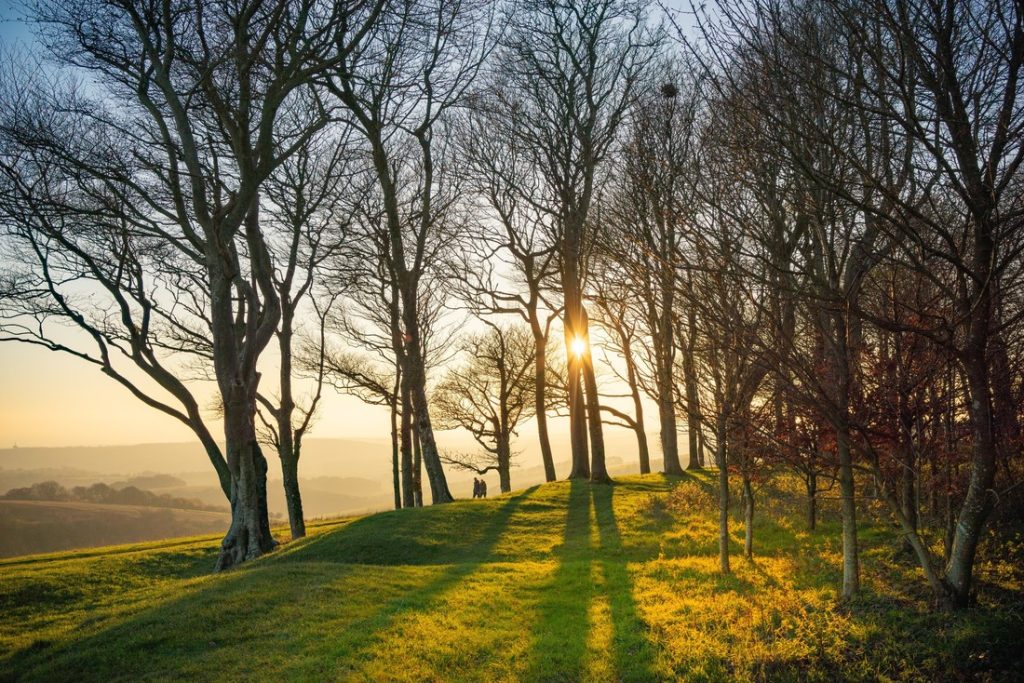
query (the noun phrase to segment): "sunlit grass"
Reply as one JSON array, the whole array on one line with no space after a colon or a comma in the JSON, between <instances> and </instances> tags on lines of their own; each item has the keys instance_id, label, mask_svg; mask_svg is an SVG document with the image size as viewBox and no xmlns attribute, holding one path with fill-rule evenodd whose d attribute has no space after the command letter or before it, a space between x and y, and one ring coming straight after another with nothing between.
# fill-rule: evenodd
<instances>
[{"instance_id":1,"label":"sunlit grass","mask_svg":"<svg viewBox=\"0 0 1024 683\"><path fill-rule=\"evenodd\" d=\"M838 523L828 502L823 503L821 529L809 533L803 526L801 502L788 482L767 496L755 526L755 560L741 559L742 525L733 521L734 573L725 577L718 573L716 511L709 475L676 479L653 476L625 478L612 487L562 482L490 499L311 525L311 535L237 571L211 576L218 539L212 537L0 561L0 677L21 680L528 680L928 680L974 676L1009 679L1021 664L1022 571L1012 539L1005 557L989 551L979 569L981 607L953 617L931 612L916 569L887 522L865 520L862 556L865 595L852 605L837 607L839 572Z\"/></svg>"}]
</instances>

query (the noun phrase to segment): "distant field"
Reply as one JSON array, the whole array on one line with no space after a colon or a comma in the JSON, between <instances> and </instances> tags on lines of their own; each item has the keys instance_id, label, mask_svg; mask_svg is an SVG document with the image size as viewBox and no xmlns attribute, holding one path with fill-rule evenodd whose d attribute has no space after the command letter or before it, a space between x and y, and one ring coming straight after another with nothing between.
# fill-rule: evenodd
<instances>
[{"instance_id":1,"label":"distant field","mask_svg":"<svg viewBox=\"0 0 1024 683\"><path fill-rule=\"evenodd\" d=\"M230 523L230 513L136 506L65 502L0 500L0 557L74 549L224 532Z\"/></svg>"},{"instance_id":2,"label":"distant field","mask_svg":"<svg viewBox=\"0 0 1024 683\"><path fill-rule=\"evenodd\" d=\"M839 526L833 500L823 502L821 528L808 533L801 517L802 500L786 490L766 490L755 527L755 561L736 557L733 576L718 573L712 472L675 479L656 475L622 478L615 486L560 482L492 498L311 524L309 535L237 570L213 576L219 536L0 561L0 681L223 680L310 681L1019 681L1024 663L1024 546L986 539L977 573L979 607L952 615L931 612L918 570L902 550L892 525L863 510L862 549L863 595L850 605L836 604L840 577ZM733 521L734 551L741 550L743 526Z\"/></svg>"}]
</instances>

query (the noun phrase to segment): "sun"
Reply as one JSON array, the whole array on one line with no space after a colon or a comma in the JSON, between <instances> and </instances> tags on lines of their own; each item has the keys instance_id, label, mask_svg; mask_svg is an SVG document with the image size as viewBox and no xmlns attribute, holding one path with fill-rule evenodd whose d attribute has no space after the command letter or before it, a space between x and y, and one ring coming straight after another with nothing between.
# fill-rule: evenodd
<instances>
[{"instance_id":1,"label":"sun","mask_svg":"<svg viewBox=\"0 0 1024 683\"><path fill-rule=\"evenodd\" d=\"M571 350L574 355L579 358L585 355L587 348L587 342L582 338L576 336L571 343Z\"/></svg>"}]
</instances>

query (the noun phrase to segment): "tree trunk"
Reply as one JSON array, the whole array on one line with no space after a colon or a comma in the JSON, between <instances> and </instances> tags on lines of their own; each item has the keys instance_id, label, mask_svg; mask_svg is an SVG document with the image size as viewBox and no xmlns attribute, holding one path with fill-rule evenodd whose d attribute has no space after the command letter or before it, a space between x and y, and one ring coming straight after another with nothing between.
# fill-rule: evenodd
<instances>
[{"instance_id":1,"label":"tree trunk","mask_svg":"<svg viewBox=\"0 0 1024 683\"><path fill-rule=\"evenodd\" d=\"M286 457L282 453L282 470L284 490L289 518L291 536L293 540L304 537L306 533L301 496L299 488L298 471L298 448L292 457Z\"/></svg>"},{"instance_id":2,"label":"tree trunk","mask_svg":"<svg viewBox=\"0 0 1024 683\"><path fill-rule=\"evenodd\" d=\"M872 458L871 463L877 488L881 497L888 506L901 528L905 540L911 551L917 558L937 604L943 607L948 607L950 603L951 593L947 585L943 582L935 568L931 552L924 544L916 527L911 522L904 512L904 505L889 488L880 467L877 458Z\"/></svg>"},{"instance_id":3,"label":"tree trunk","mask_svg":"<svg viewBox=\"0 0 1024 683\"><path fill-rule=\"evenodd\" d=\"M294 306L285 292L281 292L280 297L282 313L278 335L280 359L279 378L280 398L277 412L278 452L282 468L282 477L292 539L302 538L306 534L298 476L298 466L301 450L301 442L297 440L292 428L292 421L295 405L292 393L292 338Z\"/></svg>"},{"instance_id":4,"label":"tree trunk","mask_svg":"<svg viewBox=\"0 0 1024 683\"><path fill-rule=\"evenodd\" d=\"M590 480L593 482L610 483L611 479L606 468L605 451L603 439L603 425L600 412L600 402L592 360L589 356L583 365L584 380L587 406L586 413L589 430L591 457Z\"/></svg>"},{"instance_id":5,"label":"tree trunk","mask_svg":"<svg viewBox=\"0 0 1024 683\"><path fill-rule=\"evenodd\" d=\"M422 480L423 468L422 447L420 438L418 432L413 433L413 503L415 507L423 507L423 495Z\"/></svg>"},{"instance_id":6,"label":"tree trunk","mask_svg":"<svg viewBox=\"0 0 1024 683\"><path fill-rule=\"evenodd\" d=\"M918 514L916 478L917 465L912 443L903 443L903 452L900 483L901 487L901 501L902 513L910 527L916 531L919 525ZM909 540L907 538L907 548L912 550Z\"/></svg>"},{"instance_id":7,"label":"tree trunk","mask_svg":"<svg viewBox=\"0 0 1024 683\"><path fill-rule=\"evenodd\" d=\"M578 340L586 341L579 273L579 263L581 255L582 221L576 220L574 216L568 216L564 223L561 250L561 281L563 297L563 326L567 363L567 388L570 419L572 461L571 479L589 478L591 474L587 438L587 406L584 397L583 379L586 351L579 355L574 348Z\"/></svg>"},{"instance_id":8,"label":"tree trunk","mask_svg":"<svg viewBox=\"0 0 1024 683\"><path fill-rule=\"evenodd\" d=\"M697 447L697 463L698 467L704 467L706 463L705 453L709 450L707 445L704 430L703 419L698 407L698 411L696 417L696 430L698 446Z\"/></svg>"},{"instance_id":9,"label":"tree trunk","mask_svg":"<svg viewBox=\"0 0 1024 683\"><path fill-rule=\"evenodd\" d=\"M842 599L852 598L859 590L859 562L858 558L855 492L849 436L849 427L844 423L840 423L836 428L841 504L842 530L843 580L841 594Z\"/></svg>"},{"instance_id":10,"label":"tree trunk","mask_svg":"<svg viewBox=\"0 0 1024 683\"><path fill-rule=\"evenodd\" d=\"M995 475L996 456L989 371L983 342L977 342L965 362L970 401L969 412L974 440L969 483L956 523L944 579L952 590L952 606L958 608L970 605L974 564L977 547L984 524L990 512L992 504L990 492Z\"/></svg>"},{"instance_id":11,"label":"tree trunk","mask_svg":"<svg viewBox=\"0 0 1024 683\"><path fill-rule=\"evenodd\" d=\"M662 470L667 474L682 474L682 469L679 457L678 437L673 390L670 379L670 385L666 394L659 385L658 411L659 415L660 435L663 457L663 465Z\"/></svg>"},{"instance_id":12,"label":"tree trunk","mask_svg":"<svg viewBox=\"0 0 1024 683\"><path fill-rule=\"evenodd\" d=\"M396 382L395 389L390 408L391 434L392 456L392 476L393 482L394 504L395 509L401 509L402 502L399 433L397 396L399 389Z\"/></svg>"},{"instance_id":13,"label":"tree trunk","mask_svg":"<svg viewBox=\"0 0 1024 683\"><path fill-rule=\"evenodd\" d=\"M638 421L634 428L637 438L638 444L639 462L640 474L647 474L651 473L649 447L642 421Z\"/></svg>"},{"instance_id":14,"label":"tree trunk","mask_svg":"<svg viewBox=\"0 0 1024 683\"><path fill-rule=\"evenodd\" d=\"M638 444L638 453L640 474L649 474L651 470L650 465L650 457L643 416L643 404L637 377L636 367L633 360L627 356L626 360L627 370L627 377L634 406L635 423L634 428Z\"/></svg>"},{"instance_id":15,"label":"tree trunk","mask_svg":"<svg viewBox=\"0 0 1024 683\"><path fill-rule=\"evenodd\" d=\"M717 430L716 465L718 469L719 504L719 547L720 569L723 574L730 574L729 543L729 486L727 460L726 427L727 416L721 415L718 420Z\"/></svg>"},{"instance_id":16,"label":"tree trunk","mask_svg":"<svg viewBox=\"0 0 1024 683\"><path fill-rule=\"evenodd\" d=\"M402 485L402 507L415 507L414 496L413 428L413 412L410 389L405 373L403 371L401 382L402 386L401 393L401 463Z\"/></svg>"},{"instance_id":17,"label":"tree trunk","mask_svg":"<svg viewBox=\"0 0 1024 683\"><path fill-rule=\"evenodd\" d=\"M442 464L439 456L429 415L425 385L421 378L414 386L414 409L416 413L417 436L419 440L423 466L425 467L430 488L433 504L451 503L454 499L448 487ZM418 374L422 374L421 367Z\"/></svg>"},{"instance_id":18,"label":"tree trunk","mask_svg":"<svg viewBox=\"0 0 1024 683\"><path fill-rule=\"evenodd\" d=\"M610 483L611 479L606 468L605 448L603 437L603 424L600 406L600 398L597 385L592 352L590 343L589 326L586 312L581 305L581 328L579 332L585 341L587 350L584 355L582 363L582 370L586 402L586 413L589 430L591 463L590 470L590 478L591 482Z\"/></svg>"},{"instance_id":19,"label":"tree trunk","mask_svg":"<svg viewBox=\"0 0 1024 683\"><path fill-rule=\"evenodd\" d=\"M693 355L692 342L688 338L683 358L684 373L684 389L686 396L686 406L688 437L688 462L687 469L698 469L703 467L703 444L699 442L700 434L700 422L699 399L696 375L696 366ZM668 462L665 468L666 473L675 474L681 474L682 470L678 457L671 467L679 471L670 471ZM690 329L693 335L694 330Z\"/></svg>"},{"instance_id":20,"label":"tree trunk","mask_svg":"<svg viewBox=\"0 0 1024 683\"><path fill-rule=\"evenodd\" d=\"M533 327L535 344L535 412L540 446L546 481L551 482L556 481L556 475L548 431L547 418L546 391L547 378L546 371L546 354L547 338L540 330L539 321L535 320L536 313L532 312L533 319L531 326Z\"/></svg>"},{"instance_id":21,"label":"tree trunk","mask_svg":"<svg viewBox=\"0 0 1024 683\"><path fill-rule=\"evenodd\" d=\"M511 454L510 436L508 434L499 436L499 440L497 446L497 454L499 481L500 489L502 493L507 493L511 492L510 472Z\"/></svg>"},{"instance_id":22,"label":"tree trunk","mask_svg":"<svg viewBox=\"0 0 1024 683\"><path fill-rule=\"evenodd\" d=\"M805 479L807 494L807 524L810 531L816 531L817 507L816 493L817 491L817 473L812 471L807 474Z\"/></svg>"},{"instance_id":23,"label":"tree trunk","mask_svg":"<svg viewBox=\"0 0 1024 683\"><path fill-rule=\"evenodd\" d=\"M750 478L744 474L742 483L743 487L744 519L745 529L745 539L744 550L746 558L752 559L753 528L754 512L754 503L753 492Z\"/></svg>"},{"instance_id":24,"label":"tree trunk","mask_svg":"<svg viewBox=\"0 0 1024 683\"><path fill-rule=\"evenodd\" d=\"M266 480L267 464L257 442L254 421L255 412L254 401L233 394L225 401L224 418L228 465L232 474L231 525L222 543L216 566L217 571L225 570L270 551L277 544L271 536L266 501ZM237 393L243 393L244 389L239 388Z\"/></svg>"},{"instance_id":25,"label":"tree trunk","mask_svg":"<svg viewBox=\"0 0 1024 683\"><path fill-rule=\"evenodd\" d=\"M569 479L590 479L590 464L588 453L586 413L583 395L579 360L571 357L568 363L568 393L572 463Z\"/></svg>"}]
</instances>

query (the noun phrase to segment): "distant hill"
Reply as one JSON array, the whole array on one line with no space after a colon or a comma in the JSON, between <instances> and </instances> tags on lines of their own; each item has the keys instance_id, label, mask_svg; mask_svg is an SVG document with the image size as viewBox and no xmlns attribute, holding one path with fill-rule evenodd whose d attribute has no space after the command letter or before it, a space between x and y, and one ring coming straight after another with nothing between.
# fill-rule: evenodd
<instances>
[{"instance_id":1,"label":"distant hill","mask_svg":"<svg viewBox=\"0 0 1024 683\"><path fill-rule=\"evenodd\" d=\"M163 539L173 537L225 532L230 522L230 513L152 507L71 502L0 500L0 557Z\"/></svg>"},{"instance_id":2,"label":"distant hill","mask_svg":"<svg viewBox=\"0 0 1024 683\"><path fill-rule=\"evenodd\" d=\"M116 446L74 447L27 447L0 449L0 494L11 489L53 480L66 488L110 481L114 487L130 485L182 498L198 499L206 505L222 505L226 502L208 458L197 442ZM391 447L389 439L309 439L305 440L299 469L305 513L308 518L328 517L389 509L393 504L391 460ZM544 482L544 474L534 434L525 434L514 444L518 454L511 475L513 489ZM636 440L631 431L609 428L606 433L609 471L614 475L637 473ZM266 453L270 466L268 480L270 514L284 516L287 512L282 488L279 459L269 448ZM474 473L448 467L449 488L457 498L470 498ZM464 431L437 432L440 447L462 450L477 448ZM557 453L569 453L568 440L558 437L551 442ZM571 468L567 459L555 463L559 478L565 478ZM491 495L498 493L498 477L493 471L486 476ZM656 471L661 465L656 455L651 464Z\"/></svg>"}]
</instances>

